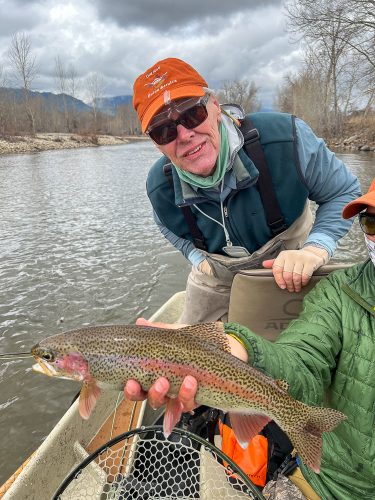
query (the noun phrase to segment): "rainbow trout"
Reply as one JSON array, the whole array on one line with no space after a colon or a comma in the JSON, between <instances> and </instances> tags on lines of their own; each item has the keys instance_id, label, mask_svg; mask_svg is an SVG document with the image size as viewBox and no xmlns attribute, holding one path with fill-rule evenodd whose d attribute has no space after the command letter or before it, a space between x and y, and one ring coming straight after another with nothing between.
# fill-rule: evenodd
<instances>
[{"instance_id":1,"label":"rainbow trout","mask_svg":"<svg viewBox=\"0 0 375 500\"><path fill-rule=\"evenodd\" d=\"M167 437L180 418L181 408L174 398L177 394L182 381L186 375L193 375L198 381L197 403L229 412L233 430L239 442L244 447L270 420L274 420L286 433L302 458L315 472L319 472L322 446L322 432L332 431L346 417L338 411L329 408L311 407L292 398L288 393L288 384L284 381L276 381L230 354L227 339L222 323L207 323L174 330L132 325L95 326L61 333L48 337L32 348L32 354L37 362L33 369L50 376L67 378L83 382L79 402L79 413L85 420L89 417L102 389L107 388L122 390L127 379L136 379L146 392L158 377L166 377L170 384L169 400L164 417L164 431Z\"/></svg>"}]
</instances>

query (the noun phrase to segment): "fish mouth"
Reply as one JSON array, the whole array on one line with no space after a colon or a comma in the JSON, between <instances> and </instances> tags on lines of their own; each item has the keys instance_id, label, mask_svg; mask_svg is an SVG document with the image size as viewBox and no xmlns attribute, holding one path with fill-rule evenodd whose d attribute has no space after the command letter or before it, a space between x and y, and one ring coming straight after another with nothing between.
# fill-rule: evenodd
<instances>
[{"instance_id":1,"label":"fish mouth","mask_svg":"<svg viewBox=\"0 0 375 500\"><path fill-rule=\"evenodd\" d=\"M52 365L47 362L43 360L39 359L36 358L37 363L32 366L33 371L44 374L48 376L53 377L57 375L56 369Z\"/></svg>"}]
</instances>

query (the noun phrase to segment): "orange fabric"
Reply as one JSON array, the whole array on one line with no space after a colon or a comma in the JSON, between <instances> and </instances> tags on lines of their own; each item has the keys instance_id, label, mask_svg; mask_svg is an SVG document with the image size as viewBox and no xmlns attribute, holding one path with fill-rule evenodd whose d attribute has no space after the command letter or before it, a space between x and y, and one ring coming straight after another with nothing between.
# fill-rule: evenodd
<instances>
[{"instance_id":1,"label":"orange fabric","mask_svg":"<svg viewBox=\"0 0 375 500\"><path fill-rule=\"evenodd\" d=\"M232 429L226 425L219 422L220 433L222 438L222 451L229 457L244 471L254 484L265 487L266 481L268 454L268 441L266 437L261 435L256 435L251 441L246 449L244 449L239 445Z\"/></svg>"},{"instance_id":2,"label":"orange fabric","mask_svg":"<svg viewBox=\"0 0 375 500\"><path fill-rule=\"evenodd\" d=\"M167 58L156 63L150 68L143 73L135 80L133 88L133 105L141 122L142 131L145 132L154 114L170 100L186 97L200 97L205 94L204 87L208 87L207 82L203 78L195 69L185 62L176 58Z\"/></svg>"},{"instance_id":3,"label":"orange fabric","mask_svg":"<svg viewBox=\"0 0 375 500\"><path fill-rule=\"evenodd\" d=\"M352 201L346 205L343 209L342 214L343 218L347 219L352 217L360 212L370 206L375 208L375 178L374 178L367 193L360 197Z\"/></svg>"}]
</instances>

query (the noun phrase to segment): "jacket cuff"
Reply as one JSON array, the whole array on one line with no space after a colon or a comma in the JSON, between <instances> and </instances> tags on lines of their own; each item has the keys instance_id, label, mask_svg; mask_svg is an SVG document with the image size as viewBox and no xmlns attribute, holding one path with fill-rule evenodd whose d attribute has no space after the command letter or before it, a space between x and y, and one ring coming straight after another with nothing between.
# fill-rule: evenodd
<instances>
[{"instance_id":1,"label":"jacket cuff","mask_svg":"<svg viewBox=\"0 0 375 500\"><path fill-rule=\"evenodd\" d=\"M253 365L254 359L254 334L247 328L237 323L224 323L224 330L226 334L233 334L244 346L248 354L248 363Z\"/></svg>"}]
</instances>

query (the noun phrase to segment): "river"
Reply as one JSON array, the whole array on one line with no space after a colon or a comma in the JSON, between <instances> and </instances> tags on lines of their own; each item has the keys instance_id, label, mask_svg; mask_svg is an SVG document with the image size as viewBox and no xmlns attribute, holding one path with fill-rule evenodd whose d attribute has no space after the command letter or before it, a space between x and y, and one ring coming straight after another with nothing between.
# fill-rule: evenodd
<instances>
[{"instance_id":1,"label":"river","mask_svg":"<svg viewBox=\"0 0 375 500\"><path fill-rule=\"evenodd\" d=\"M189 267L182 256L171 247L158 232L152 218L150 205L145 193L145 181L149 167L159 155L151 143L147 141L118 146L52 151L34 154L0 156L0 353L28 351L32 345L50 334L90 324L131 323L139 316L149 317L174 292L184 289ZM31 372L32 359L0 361L0 485L4 482L44 439L69 406L78 388L77 384L41 376ZM360 180L363 190L367 190L375 171L375 153L337 152ZM348 262L365 259L366 254L362 234L355 223L349 234L340 243L334 259Z\"/></svg>"}]
</instances>

